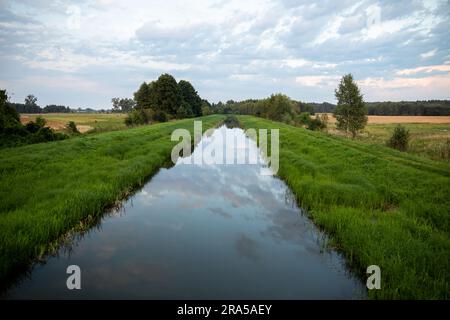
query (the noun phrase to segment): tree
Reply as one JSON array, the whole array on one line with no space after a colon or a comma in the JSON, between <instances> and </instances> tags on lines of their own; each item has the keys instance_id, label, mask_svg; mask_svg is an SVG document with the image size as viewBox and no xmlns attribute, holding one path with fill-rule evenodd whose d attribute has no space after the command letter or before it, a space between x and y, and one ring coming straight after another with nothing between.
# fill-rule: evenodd
<instances>
[{"instance_id":1,"label":"tree","mask_svg":"<svg viewBox=\"0 0 450 320\"><path fill-rule=\"evenodd\" d=\"M200 97L197 92L191 84L190 82L184 80L180 80L178 84L180 88L182 99L190 105L192 111L195 116L201 116L202 114L202 101Z\"/></svg>"},{"instance_id":2,"label":"tree","mask_svg":"<svg viewBox=\"0 0 450 320\"><path fill-rule=\"evenodd\" d=\"M134 108L136 104L134 100L129 98L112 98L111 100L113 107L113 112L129 112Z\"/></svg>"},{"instance_id":3,"label":"tree","mask_svg":"<svg viewBox=\"0 0 450 320\"><path fill-rule=\"evenodd\" d=\"M134 93L134 99L138 108L150 108L151 106L151 84L147 84L146 82L143 82L139 88L137 92Z\"/></svg>"},{"instance_id":4,"label":"tree","mask_svg":"<svg viewBox=\"0 0 450 320\"><path fill-rule=\"evenodd\" d=\"M400 125L398 125L394 130L393 134L389 140L388 142L388 146L397 149L401 151L406 151L408 147L408 144L410 136L409 130L408 130L404 127Z\"/></svg>"},{"instance_id":5,"label":"tree","mask_svg":"<svg viewBox=\"0 0 450 320\"><path fill-rule=\"evenodd\" d=\"M213 111L211 105L208 101L203 99L202 102L202 115L209 115L213 113Z\"/></svg>"},{"instance_id":6,"label":"tree","mask_svg":"<svg viewBox=\"0 0 450 320\"><path fill-rule=\"evenodd\" d=\"M183 101L177 111L176 117L179 119L188 118L195 116L192 109L191 105L185 101Z\"/></svg>"},{"instance_id":7,"label":"tree","mask_svg":"<svg viewBox=\"0 0 450 320\"><path fill-rule=\"evenodd\" d=\"M152 86L152 90L154 95L155 105L155 111L160 111L164 112L168 114L175 115L178 109L181 105L182 99L181 91L179 86L174 77L168 74L162 74L158 79Z\"/></svg>"},{"instance_id":8,"label":"tree","mask_svg":"<svg viewBox=\"0 0 450 320\"><path fill-rule=\"evenodd\" d=\"M286 114L292 116L292 109L291 100L285 95L281 94L277 94L275 95L271 95L267 102L267 117L272 120L279 121L281 121Z\"/></svg>"},{"instance_id":9,"label":"tree","mask_svg":"<svg viewBox=\"0 0 450 320\"><path fill-rule=\"evenodd\" d=\"M335 91L335 96L338 101L337 106L334 111L334 115L337 121L336 125L338 130L343 130L347 132L351 132L353 138L355 138L356 134L359 130L363 129L367 122L367 112L362 94L360 94L360 91L351 74L346 74L341 80L339 86Z\"/></svg>"},{"instance_id":10,"label":"tree","mask_svg":"<svg viewBox=\"0 0 450 320\"><path fill-rule=\"evenodd\" d=\"M37 106L37 98L33 95L32 94L28 95L25 99L25 105L30 106Z\"/></svg>"}]
</instances>

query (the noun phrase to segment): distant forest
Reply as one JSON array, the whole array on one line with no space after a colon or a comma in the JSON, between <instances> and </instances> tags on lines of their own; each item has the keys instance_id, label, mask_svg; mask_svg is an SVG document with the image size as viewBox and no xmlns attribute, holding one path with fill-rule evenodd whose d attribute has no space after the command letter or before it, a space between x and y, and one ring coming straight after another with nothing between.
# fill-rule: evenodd
<instances>
[{"instance_id":1,"label":"distant forest","mask_svg":"<svg viewBox=\"0 0 450 320\"><path fill-rule=\"evenodd\" d=\"M388 116L397 115L438 116L450 116L450 100L429 100L427 101L412 101L390 102L366 102L368 115L384 115ZM119 110L96 110L89 108L84 109L80 108L76 109L61 105L48 105L43 108L36 104L16 103L12 103L8 102L7 104L19 113L62 113L83 112L87 113L92 112L122 112ZM249 100L237 101L230 100L225 103L222 102L210 104L204 99L203 103L210 106L211 113L225 113L254 114L257 112L255 107L260 100L256 99L247 99ZM336 105L325 102L321 103L303 102L292 100L296 105L296 109L300 112L309 112L310 114L321 113L332 113Z\"/></svg>"},{"instance_id":2,"label":"distant forest","mask_svg":"<svg viewBox=\"0 0 450 320\"><path fill-rule=\"evenodd\" d=\"M429 100L427 101L412 101L390 102L366 102L366 106L368 111L368 115L384 115L388 116L397 115L439 116L450 116L450 100ZM227 101L224 105L221 101L217 104L213 104L213 111L220 113L256 114L258 111L258 100L254 99L249 99L237 102L232 100ZM337 105L325 102L321 103L306 103L292 100L296 105L295 109L296 109L300 112L308 112L312 114L317 113L332 113Z\"/></svg>"},{"instance_id":3,"label":"distant forest","mask_svg":"<svg viewBox=\"0 0 450 320\"><path fill-rule=\"evenodd\" d=\"M8 102L7 104L19 113L68 113L83 112L88 113L93 112L91 113L98 112L111 112L111 110L96 110L89 108L84 109L80 108L74 109L76 108L71 108L67 106L59 105L48 105L43 108L36 104L14 103Z\"/></svg>"}]
</instances>

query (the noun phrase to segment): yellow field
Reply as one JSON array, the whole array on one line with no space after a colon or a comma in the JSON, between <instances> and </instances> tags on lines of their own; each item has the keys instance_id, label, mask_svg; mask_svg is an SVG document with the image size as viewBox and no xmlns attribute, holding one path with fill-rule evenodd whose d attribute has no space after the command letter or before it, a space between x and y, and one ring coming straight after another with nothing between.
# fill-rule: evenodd
<instances>
[{"instance_id":1,"label":"yellow field","mask_svg":"<svg viewBox=\"0 0 450 320\"><path fill-rule=\"evenodd\" d=\"M368 123L364 129L358 134L357 139L370 144L385 145L392 134L396 125L400 124L408 129L410 133L410 139L408 152L427 157L436 160L450 161L450 116L368 116ZM345 133L337 130L335 126L336 120L331 114L328 114L328 133L335 135L345 136Z\"/></svg>"},{"instance_id":2,"label":"yellow field","mask_svg":"<svg viewBox=\"0 0 450 320\"><path fill-rule=\"evenodd\" d=\"M368 118L368 124L392 124L415 123L422 123L443 124L450 124L450 116L379 116L369 115ZM328 114L329 118L329 123L335 123L336 121L332 114Z\"/></svg>"},{"instance_id":3,"label":"yellow field","mask_svg":"<svg viewBox=\"0 0 450 320\"><path fill-rule=\"evenodd\" d=\"M74 121L79 131L83 133L90 131L104 131L117 130L125 128L124 120L126 115L118 113L102 114L104 113L50 113L46 114L21 114L21 122L25 124L29 121L34 121L39 116L43 117L47 121L47 125L57 131L64 131L67 123L70 121Z\"/></svg>"}]
</instances>

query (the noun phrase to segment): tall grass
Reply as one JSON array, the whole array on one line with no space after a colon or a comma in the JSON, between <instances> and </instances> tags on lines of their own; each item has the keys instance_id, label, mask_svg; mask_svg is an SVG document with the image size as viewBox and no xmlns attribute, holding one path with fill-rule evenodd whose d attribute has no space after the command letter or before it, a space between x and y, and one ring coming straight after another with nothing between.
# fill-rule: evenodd
<instances>
[{"instance_id":1,"label":"tall grass","mask_svg":"<svg viewBox=\"0 0 450 320\"><path fill-rule=\"evenodd\" d=\"M134 188L140 185L169 160L172 147L177 143L170 140L170 135L175 128L185 128L193 132L193 118L179 121L93 135L85 135L67 140L0 150L0 287L13 270L26 268L32 260L46 253L52 241L57 239L84 219L101 215L107 207L111 206L124 197ZM223 116L202 117L204 131L223 120Z\"/></svg>"},{"instance_id":2,"label":"tall grass","mask_svg":"<svg viewBox=\"0 0 450 320\"><path fill-rule=\"evenodd\" d=\"M278 174L290 186L301 206L308 209L312 219L332 236L334 246L342 250L350 264L363 276L368 265L380 265L382 275L381 290L371 290L368 297L387 299L450 299L450 165L434 161L381 146L371 145L262 119L248 116L238 116L240 122L247 128L280 128L280 168Z\"/></svg>"}]
</instances>

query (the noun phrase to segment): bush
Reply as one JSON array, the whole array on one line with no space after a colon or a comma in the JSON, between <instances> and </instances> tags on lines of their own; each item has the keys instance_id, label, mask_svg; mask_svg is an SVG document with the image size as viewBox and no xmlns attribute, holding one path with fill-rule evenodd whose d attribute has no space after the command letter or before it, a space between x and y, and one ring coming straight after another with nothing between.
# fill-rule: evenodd
<instances>
[{"instance_id":1,"label":"bush","mask_svg":"<svg viewBox=\"0 0 450 320\"><path fill-rule=\"evenodd\" d=\"M308 112L302 112L298 117L297 119L300 124L305 126L309 125L309 124L311 120L310 113Z\"/></svg>"},{"instance_id":2,"label":"bush","mask_svg":"<svg viewBox=\"0 0 450 320\"><path fill-rule=\"evenodd\" d=\"M406 151L407 150L410 136L409 130L408 130L404 127L400 125L398 125L394 130L393 134L389 140L387 144L392 148L402 151Z\"/></svg>"},{"instance_id":3,"label":"bush","mask_svg":"<svg viewBox=\"0 0 450 320\"><path fill-rule=\"evenodd\" d=\"M67 131L72 134L78 134L80 133L76 126L75 122L73 121L69 121L66 126Z\"/></svg>"},{"instance_id":4,"label":"bush","mask_svg":"<svg viewBox=\"0 0 450 320\"><path fill-rule=\"evenodd\" d=\"M316 116L315 118L311 118L307 126L307 129L312 130L322 130L326 128L326 123L323 122L320 117Z\"/></svg>"},{"instance_id":5,"label":"bush","mask_svg":"<svg viewBox=\"0 0 450 320\"><path fill-rule=\"evenodd\" d=\"M138 108L140 109L135 109L131 112L130 112L125 120L125 124L128 126L137 125L148 124L151 119L153 115L150 111L150 109L146 109Z\"/></svg>"},{"instance_id":6,"label":"bush","mask_svg":"<svg viewBox=\"0 0 450 320\"><path fill-rule=\"evenodd\" d=\"M153 118L154 120L160 122L164 122L168 121L168 118L166 113L162 111L156 111Z\"/></svg>"}]
</instances>

